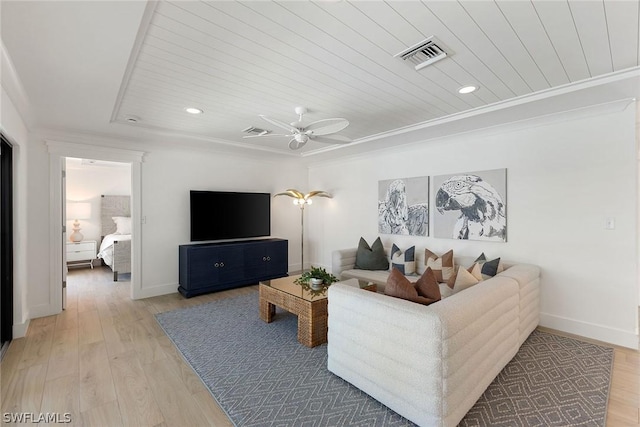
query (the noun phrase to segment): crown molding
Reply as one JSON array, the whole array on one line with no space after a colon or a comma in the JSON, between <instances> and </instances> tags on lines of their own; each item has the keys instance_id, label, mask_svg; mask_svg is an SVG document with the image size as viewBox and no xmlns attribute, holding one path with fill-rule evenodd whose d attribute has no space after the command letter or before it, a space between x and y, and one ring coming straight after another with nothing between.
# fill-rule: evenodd
<instances>
[{"instance_id":1,"label":"crown molding","mask_svg":"<svg viewBox=\"0 0 640 427\"><path fill-rule=\"evenodd\" d=\"M30 102L20 78L19 77L12 60L2 40L0 38L0 74L1 78L0 82L2 87L5 91L17 110L22 120L29 129L34 125L34 120Z\"/></svg>"},{"instance_id":2,"label":"crown molding","mask_svg":"<svg viewBox=\"0 0 640 427\"><path fill-rule=\"evenodd\" d=\"M103 160L126 162L132 162L143 163L145 152L133 150L93 145L68 142L56 140L45 140L48 152L52 154L58 154L64 156L79 156L89 158L94 158L97 152Z\"/></svg>"},{"instance_id":3,"label":"crown molding","mask_svg":"<svg viewBox=\"0 0 640 427\"><path fill-rule=\"evenodd\" d=\"M517 123L526 123L533 119L547 120L555 115L570 112L588 111L590 107L598 108L604 105L613 105L622 100L625 106L634 100L640 98L640 66L546 90L533 93L455 114L355 140L350 144L331 146L304 153L303 156L313 161L340 156L363 154L392 147L424 141Z\"/></svg>"}]
</instances>

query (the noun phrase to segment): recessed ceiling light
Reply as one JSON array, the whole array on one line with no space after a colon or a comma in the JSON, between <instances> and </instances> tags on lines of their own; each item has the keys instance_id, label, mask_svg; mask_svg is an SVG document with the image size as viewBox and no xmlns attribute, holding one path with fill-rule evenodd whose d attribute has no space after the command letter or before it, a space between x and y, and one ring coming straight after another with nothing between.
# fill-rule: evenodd
<instances>
[{"instance_id":1,"label":"recessed ceiling light","mask_svg":"<svg viewBox=\"0 0 640 427\"><path fill-rule=\"evenodd\" d=\"M203 110L198 108L192 107L186 107L185 110L187 113L194 114L202 114L203 112Z\"/></svg>"},{"instance_id":2,"label":"recessed ceiling light","mask_svg":"<svg viewBox=\"0 0 640 427\"><path fill-rule=\"evenodd\" d=\"M477 90L478 88L478 86L472 85L467 85L462 87L461 86L458 90L458 93L463 94L468 94L473 92Z\"/></svg>"}]
</instances>

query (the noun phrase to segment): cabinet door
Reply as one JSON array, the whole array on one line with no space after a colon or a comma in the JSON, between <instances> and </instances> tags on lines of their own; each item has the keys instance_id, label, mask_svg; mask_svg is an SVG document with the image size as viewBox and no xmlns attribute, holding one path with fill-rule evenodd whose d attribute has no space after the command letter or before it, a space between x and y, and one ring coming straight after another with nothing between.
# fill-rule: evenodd
<instances>
[{"instance_id":1,"label":"cabinet door","mask_svg":"<svg viewBox=\"0 0 640 427\"><path fill-rule=\"evenodd\" d=\"M288 271L288 241L284 240L279 241L275 241L270 244L268 252L269 261L267 262L265 274L270 277L277 276L279 277L285 275Z\"/></svg>"},{"instance_id":2,"label":"cabinet door","mask_svg":"<svg viewBox=\"0 0 640 427\"><path fill-rule=\"evenodd\" d=\"M209 248L189 248L188 253L188 289L194 289L204 287L213 283L217 282L219 274L219 268L214 264L219 263L218 258L218 254L216 250Z\"/></svg>"},{"instance_id":3,"label":"cabinet door","mask_svg":"<svg viewBox=\"0 0 640 427\"><path fill-rule=\"evenodd\" d=\"M288 269L288 245L287 241L274 240L276 241L256 242L245 248L245 271L247 276L257 280L285 275Z\"/></svg>"},{"instance_id":4,"label":"cabinet door","mask_svg":"<svg viewBox=\"0 0 640 427\"><path fill-rule=\"evenodd\" d=\"M243 269L242 253L239 249L223 247L203 247L201 248L190 248L189 252L189 289L194 289L212 286L220 283L241 281L244 278Z\"/></svg>"},{"instance_id":5,"label":"cabinet door","mask_svg":"<svg viewBox=\"0 0 640 427\"><path fill-rule=\"evenodd\" d=\"M241 247L233 246L225 247L219 249L217 258L218 281L220 284L242 282L245 278L243 252Z\"/></svg>"},{"instance_id":6,"label":"cabinet door","mask_svg":"<svg viewBox=\"0 0 640 427\"><path fill-rule=\"evenodd\" d=\"M245 246L244 251L245 269L246 277L258 280L266 275L265 274L270 257L268 250L268 245L261 242L256 242L249 245Z\"/></svg>"}]
</instances>

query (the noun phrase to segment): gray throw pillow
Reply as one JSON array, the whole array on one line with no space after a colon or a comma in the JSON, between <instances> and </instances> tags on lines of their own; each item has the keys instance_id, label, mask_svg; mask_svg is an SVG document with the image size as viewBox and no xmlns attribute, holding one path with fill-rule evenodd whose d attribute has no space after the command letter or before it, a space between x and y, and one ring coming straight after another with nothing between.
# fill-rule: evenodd
<instances>
[{"instance_id":1,"label":"gray throw pillow","mask_svg":"<svg viewBox=\"0 0 640 427\"><path fill-rule=\"evenodd\" d=\"M389 263L379 236L371 246L361 237L357 249L355 267L356 269L371 270L388 270L389 266Z\"/></svg>"}]
</instances>

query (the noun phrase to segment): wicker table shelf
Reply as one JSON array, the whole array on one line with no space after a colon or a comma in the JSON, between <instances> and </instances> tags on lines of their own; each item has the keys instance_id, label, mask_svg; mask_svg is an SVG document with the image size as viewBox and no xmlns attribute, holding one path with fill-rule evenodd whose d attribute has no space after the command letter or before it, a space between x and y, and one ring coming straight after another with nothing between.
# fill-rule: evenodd
<instances>
[{"instance_id":1,"label":"wicker table shelf","mask_svg":"<svg viewBox=\"0 0 640 427\"><path fill-rule=\"evenodd\" d=\"M280 307L298 316L298 341L308 347L313 347L327 342L327 295L313 296L303 290L300 286L292 282L300 276L290 276L268 281L260 282L259 291L260 317L264 322L271 323L275 314L275 306Z\"/></svg>"}]
</instances>

